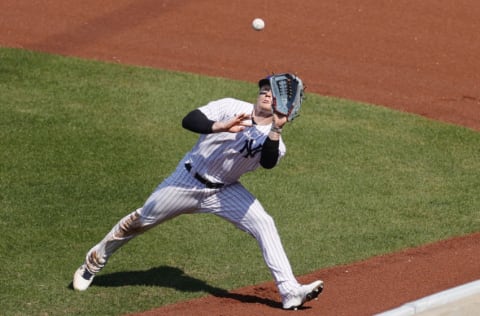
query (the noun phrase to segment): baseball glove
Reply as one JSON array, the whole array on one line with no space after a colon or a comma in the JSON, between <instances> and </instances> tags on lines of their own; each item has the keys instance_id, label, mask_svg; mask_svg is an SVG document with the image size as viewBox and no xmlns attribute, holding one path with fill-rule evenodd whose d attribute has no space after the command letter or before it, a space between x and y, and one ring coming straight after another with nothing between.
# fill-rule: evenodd
<instances>
[{"instance_id":1,"label":"baseball glove","mask_svg":"<svg viewBox=\"0 0 480 316\"><path fill-rule=\"evenodd\" d=\"M280 114L287 116L289 122L298 116L304 97L304 86L302 80L298 77L292 74L286 73L274 75L269 77L273 100L272 106L274 111Z\"/></svg>"}]
</instances>

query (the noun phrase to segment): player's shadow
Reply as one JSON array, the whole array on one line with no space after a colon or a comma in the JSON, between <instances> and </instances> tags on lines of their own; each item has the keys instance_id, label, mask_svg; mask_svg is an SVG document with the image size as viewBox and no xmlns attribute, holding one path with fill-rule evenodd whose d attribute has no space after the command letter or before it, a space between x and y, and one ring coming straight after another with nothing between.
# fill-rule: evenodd
<instances>
[{"instance_id":1,"label":"player's shadow","mask_svg":"<svg viewBox=\"0 0 480 316\"><path fill-rule=\"evenodd\" d=\"M206 292L213 296L238 300L245 303L257 303L267 305L271 307L278 308L282 307L280 303L269 299L256 296L228 292L227 290L209 285L205 281L197 279L186 274L179 268L167 266L158 267L143 271L139 271L117 272L109 274L102 274L95 277L91 286L111 287L132 286L155 286L172 288L179 291L188 292ZM73 288L71 283L69 288Z\"/></svg>"}]
</instances>

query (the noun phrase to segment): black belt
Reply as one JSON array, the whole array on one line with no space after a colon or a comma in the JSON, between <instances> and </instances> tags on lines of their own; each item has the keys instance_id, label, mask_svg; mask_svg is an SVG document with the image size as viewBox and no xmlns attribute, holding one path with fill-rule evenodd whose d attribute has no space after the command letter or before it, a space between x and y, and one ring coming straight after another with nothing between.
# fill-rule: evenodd
<instances>
[{"instance_id":1,"label":"black belt","mask_svg":"<svg viewBox=\"0 0 480 316\"><path fill-rule=\"evenodd\" d=\"M195 173L194 177L208 188L215 189L221 188L225 185L222 183L214 183L207 180L203 178L200 174L196 173ZM190 172L192 168L191 164L189 163L185 163L185 167L188 172Z\"/></svg>"}]
</instances>

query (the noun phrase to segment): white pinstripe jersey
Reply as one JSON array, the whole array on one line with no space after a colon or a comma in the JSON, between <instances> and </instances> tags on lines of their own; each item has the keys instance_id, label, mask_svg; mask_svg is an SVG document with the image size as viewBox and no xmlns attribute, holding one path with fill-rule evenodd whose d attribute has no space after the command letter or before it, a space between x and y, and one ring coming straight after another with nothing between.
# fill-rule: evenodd
<instances>
[{"instance_id":1,"label":"white pinstripe jersey","mask_svg":"<svg viewBox=\"0 0 480 316\"><path fill-rule=\"evenodd\" d=\"M181 163L189 162L192 166L192 171L198 173L204 178L212 182L229 184L235 182L245 173L254 170L260 166L261 148L271 128L271 125L256 125L256 124L238 133L231 133L227 132L207 134L201 134L197 142L189 153L187 153ZM223 121L228 120L241 113L253 113L254 105L250 103L231 98L226 98L214 101L198 109L211 120L216 121ZM279 155L279 159L284 156L286 152L286 146L280 137Z\"/></svg>"}]
</instances>

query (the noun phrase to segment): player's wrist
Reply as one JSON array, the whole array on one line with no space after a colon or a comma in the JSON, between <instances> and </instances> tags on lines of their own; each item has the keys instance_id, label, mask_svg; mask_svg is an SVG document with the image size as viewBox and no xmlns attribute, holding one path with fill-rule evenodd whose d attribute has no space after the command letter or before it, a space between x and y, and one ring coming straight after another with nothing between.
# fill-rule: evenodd
<instances>
[{"instance_id":1,"label":"player's wrist","mask_svg":"<svg viewBox=\"0 0 480 316\"><path fill-rule=\"evenodd\" d=\"M214 133L223 132L227 130L226 125L225 123L220 121L215 121L212 126L212 130Z\"/></svg>"}]
</instances>

